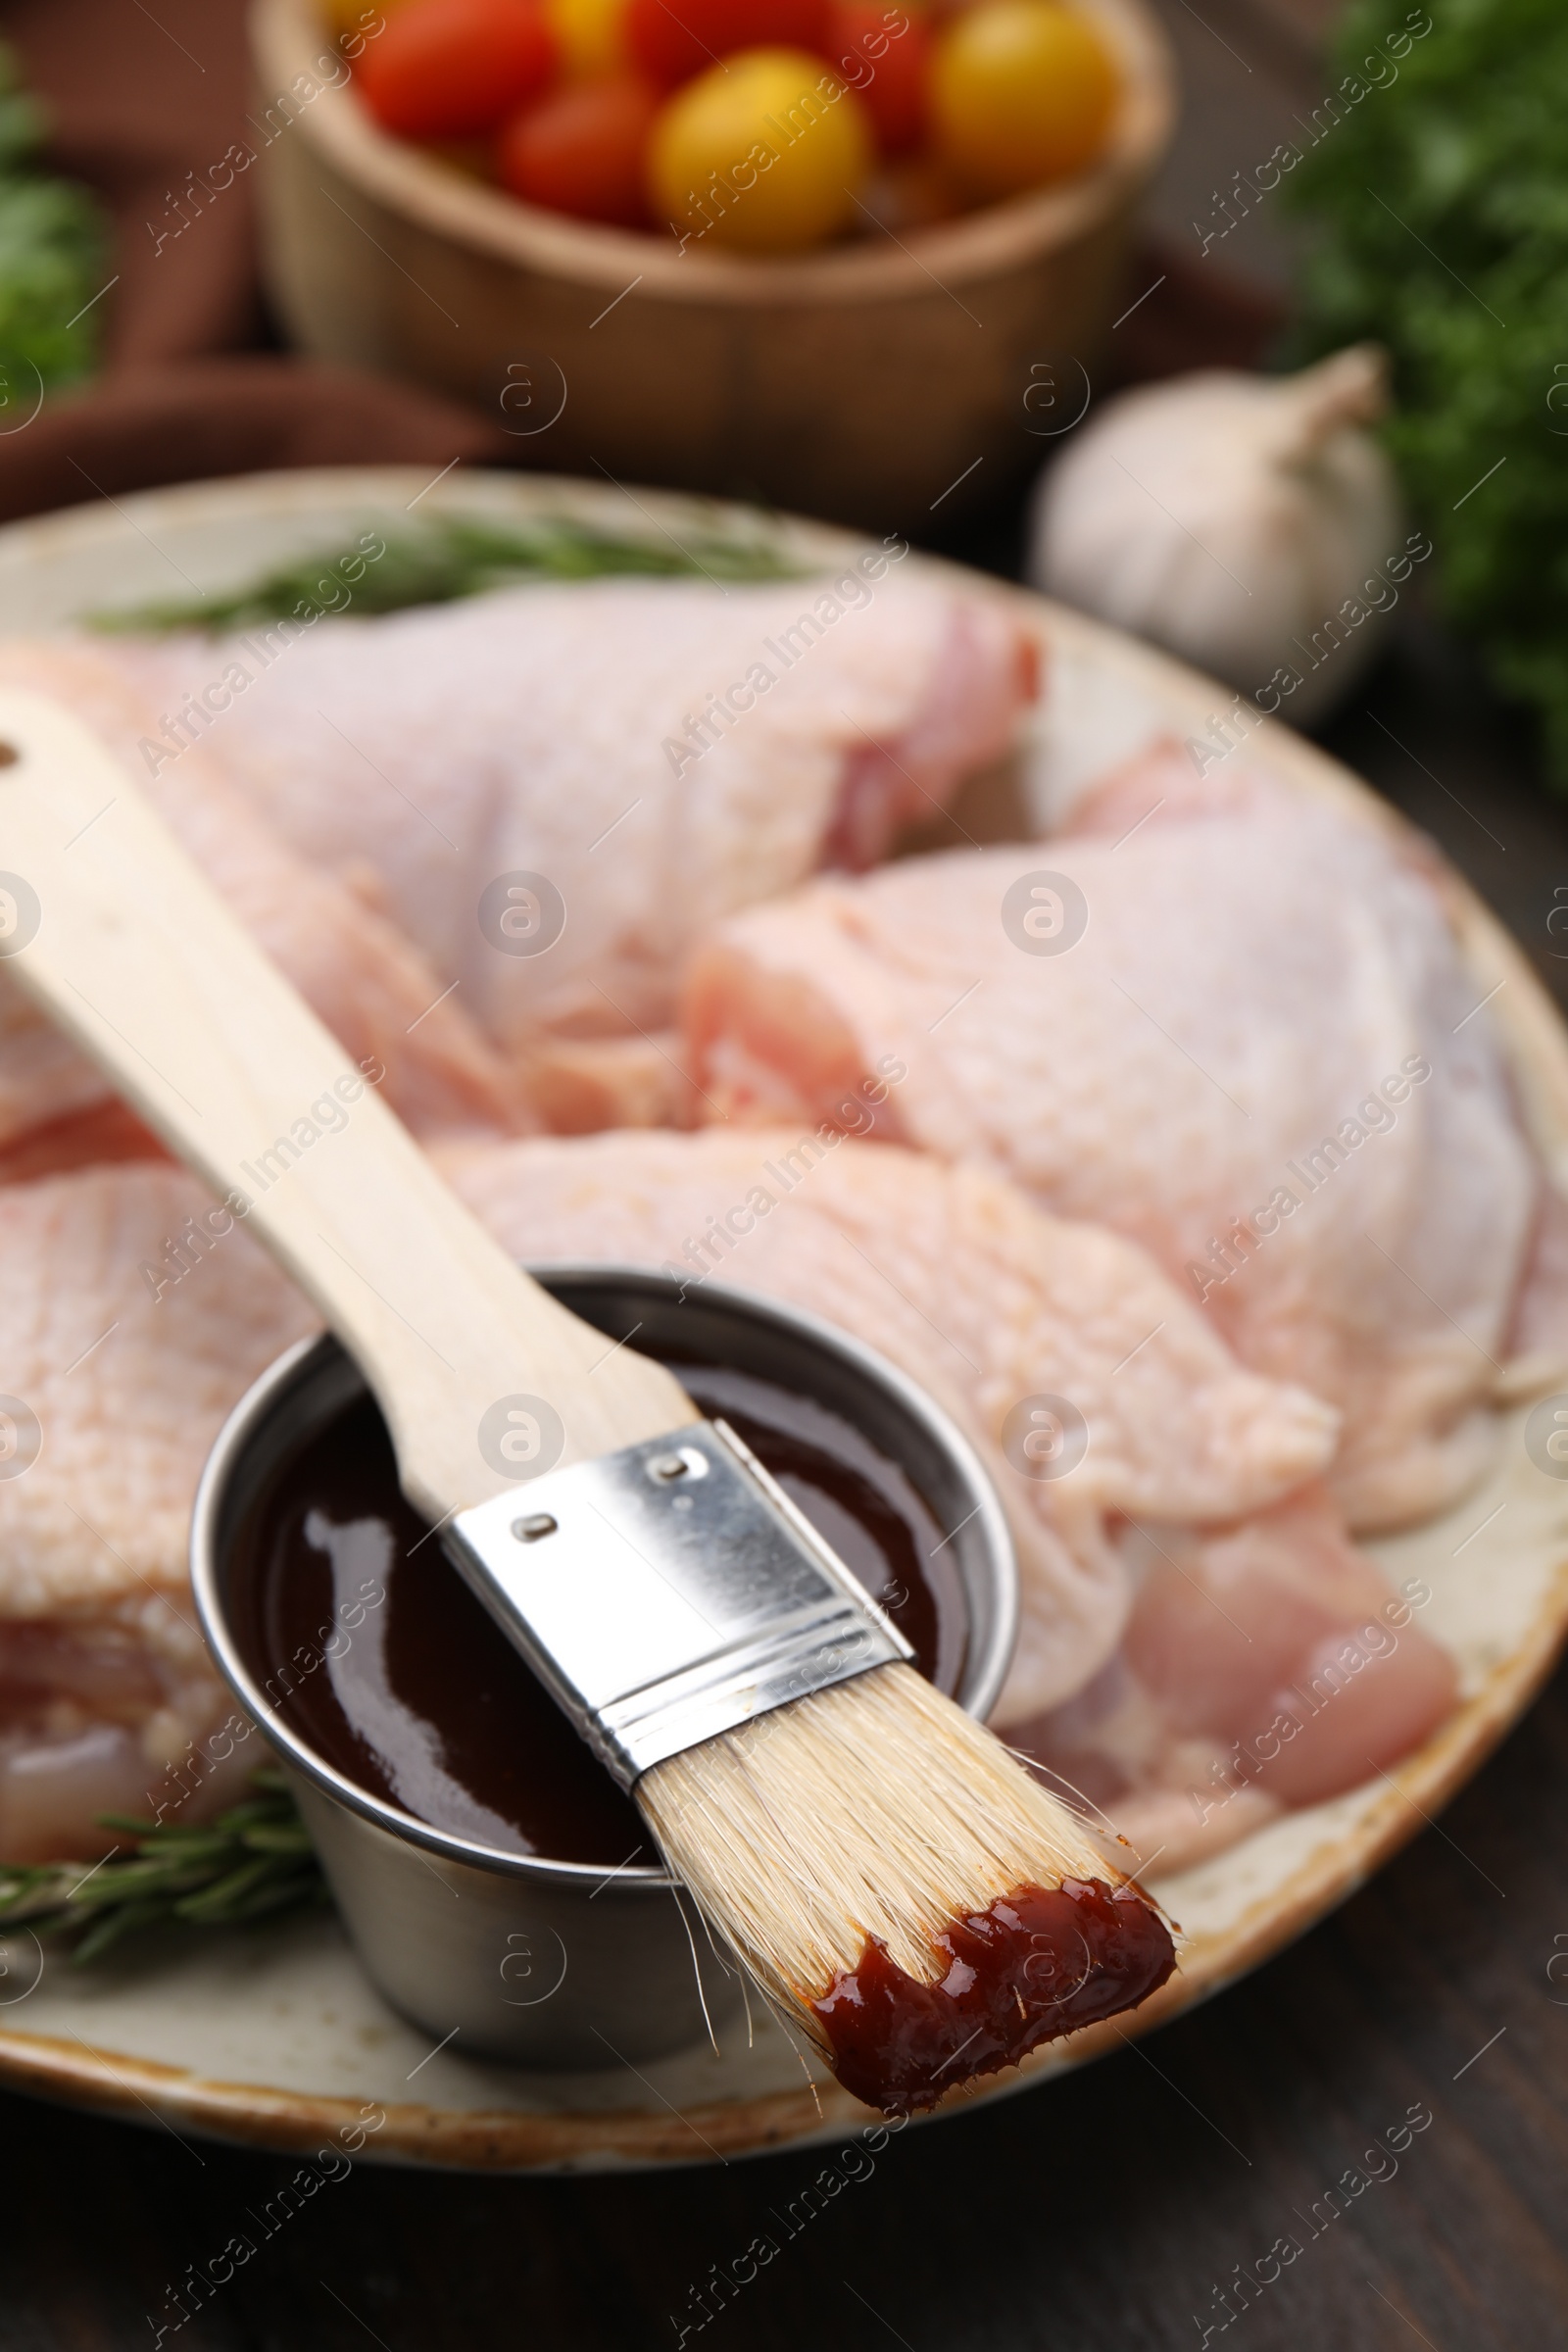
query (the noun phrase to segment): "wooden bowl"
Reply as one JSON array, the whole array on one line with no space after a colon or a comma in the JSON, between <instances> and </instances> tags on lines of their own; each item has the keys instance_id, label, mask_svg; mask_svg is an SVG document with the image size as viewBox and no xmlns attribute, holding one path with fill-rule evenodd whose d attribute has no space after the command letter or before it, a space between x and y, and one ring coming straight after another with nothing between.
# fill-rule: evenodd
<instances>
[{"instance_id":1,"label":"wooden bowl","mask_svg":"<svg viewBox=\"0 0 1568 2352\"><path fill-rule=\"evenodd\" d=\"M802 259L760 260L676 247L673 237L598 227L522 203L380 132L348 80L300 103L333 58L315 0L255 0L252 24L265 268L273 301L293 341L312 356L401 375L477 403L517 438L518 463L747 496L884 531L960 513L1027 475L1081 409L1119 296L1133 210L1169 143L1175 109L1174 63L1146 0L1084 0L1119 60L1124 94L1103 162L1085 176L894 240L881 232Z\"/></svg>"}]
</instances>

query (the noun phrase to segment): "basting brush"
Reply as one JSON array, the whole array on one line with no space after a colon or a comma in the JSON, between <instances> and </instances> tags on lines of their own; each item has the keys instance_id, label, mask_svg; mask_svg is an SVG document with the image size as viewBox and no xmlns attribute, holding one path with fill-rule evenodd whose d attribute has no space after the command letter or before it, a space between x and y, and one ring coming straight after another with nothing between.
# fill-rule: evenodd
<instances>
[{"instance_id":1,"label":"basting brush","mask_svg":"<svg viewBox=\"0 0 1568 2352\"><path fill-rule=\"evenodd\" d=\"M0 944L13 974L303 1288L364 1372L387 1420L406 1494L440 1529L449 1555L645 1817L671 1870L784 2016L798 2024L854 2094L888 2111L927 2106L962 2081L1014 2062L1042 2041L1138 2003L1175 1964L1169 1933L1135 1888L1108 1870L1079 1819L984 1730L914 1673L902 1636L725 1423L704 1419L669 1371L582 1324L515 1266L445 1186L408 1133L229 912L100 740L46 698L11 691L0 695Z\"/></svg>"}]
</instances>

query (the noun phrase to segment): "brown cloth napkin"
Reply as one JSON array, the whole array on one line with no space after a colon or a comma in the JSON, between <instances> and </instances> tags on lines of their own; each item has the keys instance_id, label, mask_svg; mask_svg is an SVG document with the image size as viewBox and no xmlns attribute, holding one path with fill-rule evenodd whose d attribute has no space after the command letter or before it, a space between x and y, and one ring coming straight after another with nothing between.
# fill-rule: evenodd
<instances>
[{"instance_id":1,"label":"brown cloth napkin","mask_svg":"<svg viewBox=\"0 0 1568 2352\"><path fill-rule=\"evenodd\" d=\"M18 51L27 83L53 111L52 166L93 188L111 216L115 242L101 297L104 368L90 387L47 403L32 424L0 438L0 520L184 479L318 464L428 463L433 475L458 458L490 465L516 465L518 442L473 408L386 378L281 356L269 349L249 177L238 177L176 237L167 233L176 195L243 137L250 95L243 0L3 0L0 32ZM1136 255L1128 299L1164 270L1168 282L1127 321L1116 357L1120 379L1130 382L1199 365L1255 365L1280 321L1271 303L1152 245Z\"/></svg>"}]
</instances>

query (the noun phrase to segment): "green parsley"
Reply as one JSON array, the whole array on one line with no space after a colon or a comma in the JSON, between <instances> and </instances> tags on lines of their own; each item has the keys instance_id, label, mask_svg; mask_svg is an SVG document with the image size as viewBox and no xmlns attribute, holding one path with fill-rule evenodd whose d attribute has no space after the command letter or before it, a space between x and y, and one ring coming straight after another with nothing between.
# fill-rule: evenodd
<instances>
[{"instance_id":1,"label":"green parsley","mask_svg":"<svg viewBox=\"0 0 1568 2352\"><path fill-rule=\"evenodd\" d=\"M1286 184L1321 232L1306 264L1304 355L1371 336L1393 352L1396 409L1384 430L1413 505L1437 547L1441 606L1453 626L1477 645L1497 687L1540 712L1552 781L1568 792L1568 13L1561 0L1430 0L1430 30L1414 39L1387 86L1370 88L1320 139ZM1335 75L1347 76L1410 20L1388 0L1354 0L1334 41Z\"/></svg>"},{"instance_id":2,"label":"green parsley","mask_svg":"<svg viewBox=\"0 0 1568 2352\"><path fill-rule=\"evenodd\" d=\"M90 374L96 360L100 313L87 307L104 285L109 236L100 210L86 189L38 171L35 158L47 133L47 117L36 101L22 91L15 54L0 41L0 432L16 429L32 416L43 393Z\"/></svg>"}]
</instances>

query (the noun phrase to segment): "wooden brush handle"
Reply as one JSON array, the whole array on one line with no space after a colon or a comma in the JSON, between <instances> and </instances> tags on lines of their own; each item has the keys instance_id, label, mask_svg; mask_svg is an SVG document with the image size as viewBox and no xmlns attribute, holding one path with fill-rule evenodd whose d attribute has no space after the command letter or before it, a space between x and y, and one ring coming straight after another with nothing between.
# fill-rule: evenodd
<instances>
[{"instance_id":1,"label":"wooden brush handle","mask_svg":"<svg viewBox=\"0 0 1568 2352\"><path fill-rule=\"evenodd\" d=\"M310 1297L369 1380L392 1432L405 1492L433 1520L485 1499L549 1462L556 1433L548 1417L508 1399L543 1398L564 1428L563 1465L658 1435L698 1416L668 1373L579 1321L516 1267L447 1188L365 1073L299 999L154 813L126 769L74 716L41 695L0 689L0 950L8 968L174 1152L220 1196L249 1200L242 1222Z\"/></svg>"}]
</instances>

